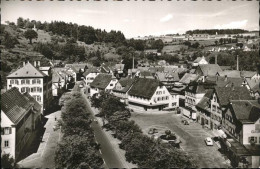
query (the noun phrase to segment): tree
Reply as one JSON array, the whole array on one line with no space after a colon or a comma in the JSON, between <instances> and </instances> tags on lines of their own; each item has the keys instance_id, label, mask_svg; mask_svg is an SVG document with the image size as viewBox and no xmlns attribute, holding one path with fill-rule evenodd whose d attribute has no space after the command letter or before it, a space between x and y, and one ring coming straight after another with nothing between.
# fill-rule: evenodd
<instances>
[{"instance_id":1,"label":"tree","mask_svg":"<svg viewBox=\"0 0 260 169\"><path fill-rule=\"evenodd\" d=\"M17 26L20 28L24 28L25 25L24 20L22 17L19 17L17 20Z\"/></svg>"},{"instance_id":2,"label":"tree","mask_svg":"<svg viewBox=\"0 0 260 169\"><path fill-rule=\"evenodd\" d=\"M32 44L32 39L37 39L38 37L37 31L36 33L34 30L28 29L29 30L25 31L24 35L26 39L29 39L30 40L30 44Z\"/></svg>"},{"instance_id":3,"label":"tree","mask_svg":"<svg viewBox=\"0 0 260 169\"><path fill-rule=\"evenodd\" d=\"M13 158L10 154L3 154L1 158L1 168L17 168L20 166L18 166Z\"/></svg>"}]
</instances>

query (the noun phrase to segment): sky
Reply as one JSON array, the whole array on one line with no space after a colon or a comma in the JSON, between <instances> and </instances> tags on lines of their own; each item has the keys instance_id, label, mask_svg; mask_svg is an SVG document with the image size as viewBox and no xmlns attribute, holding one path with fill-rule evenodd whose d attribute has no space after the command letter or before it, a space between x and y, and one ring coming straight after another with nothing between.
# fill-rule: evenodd
<instances>
[{"instance_id":1,"label":"sky","mask_svg":"<svg viewBox=\"0 0 260 169\"><path fill-rule=\"evenodd\" d=\"M104 29L108 31L113 30L120 30L128 38L140 36L173 34L176 33L184 33L188 30L199 29L234 29L236 28L250 30L259 30L259 2L255 0L251 1L233 1L229 0L217 1L201 1L158 1L132 1L134 0L126 1L103 1L84 0L78 1L51 1L47 0L43 1L21 1L10 0L1 2L1 23L8 21L16 23L18 17L22 17L26 19L41 21L41 22L62 21L76 23L80 25L92 26L96 28Z\"/></svg>"}]
</instances>

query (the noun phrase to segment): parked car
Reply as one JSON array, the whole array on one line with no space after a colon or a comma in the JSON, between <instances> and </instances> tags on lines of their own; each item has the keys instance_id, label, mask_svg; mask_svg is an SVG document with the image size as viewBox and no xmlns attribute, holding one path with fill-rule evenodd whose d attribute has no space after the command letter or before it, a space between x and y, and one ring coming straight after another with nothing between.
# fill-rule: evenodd
<instances>
[{"instance_id":1,"label":"parked car","mask_svg":"<svg viewBox=\"0 0 260 169\"><path fill-rule=\"evenodd\" d=\"M182 123L185 125L189 125L189 122L186 120L182 120Z\"/></svg>"},{"instance_id":2,"label":"parked car","mask_svg":"<svg viewBox=\"0 0 260 169\"><path fill-rule=\"evenodd\" d=\"M208 138L205 138L206 145L209 146L213 146L213 141L210 137L206 137Z\"/></svg>"},{"instance_id":3,"label":"parked car","mask_svg":"<svg viewBox=\"0 0 260 169\"><path fill-rule=\"evenodd\" d=\"M158 130L155 128L150 128L148 132L148 134L151 134L158 133Z\"/></svg>"}]
</instances>

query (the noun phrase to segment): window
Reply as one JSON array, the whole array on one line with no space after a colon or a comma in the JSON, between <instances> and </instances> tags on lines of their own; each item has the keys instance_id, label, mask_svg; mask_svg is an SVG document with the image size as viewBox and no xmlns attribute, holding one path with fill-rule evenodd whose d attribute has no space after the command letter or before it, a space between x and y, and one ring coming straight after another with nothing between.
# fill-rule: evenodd
<instances>
[{"instance_id":1,"label":"window","mask_svg":"<svg viewBox=\"0 0 260 169\"><path fill-rule=\"evenodd\" d=\"M33 97L36 101L36 96L34 96Z\"/></svg>"},{"instance_id":2,"label":"window","mask_svg":"<svg viewBox=\"0 0 260 169\"><path fill-rule=\"evenodd\" d=\"M21 84L25 84L25 80L21 80Z\"/></svg>"},{"instance_id":3,"label":"window","mask_svg":"<svg viewBox=\"0 0 260 169\"><path fill-rule=\"evenodd\" d=\"M249 137L249 141L248 139L249 143L257 143L257 137L251 136L253 137Z\"/></svg>"},{"instance_id":4,"label":"window","mask_svg":"<svg viewBox=\"0 0 260 169\"><path fill-rule=\"evenodd\" d=\"M37 84L41 84L41 80L39 79L37 79Z\"/></svg>"},{"instance_id":5,"label":"window","mask_svg":"<svg viewBox=\"0 0 260 169\"><path fill-rule=\"evenodd\" d=\"M170 97L166 96L166 100L170 99L168 98Z\"/></svg>"},{"instance_id":6,"label":"window","mask_svg":"<svg viewBox=\"0 0 260 169\"><path fill-rule=\"evenodd\" d=\"M30 88L28 87L26 87L26 92L30 92Z\"/></svg>"},{"instance_id":7,"label":"window","mask_svg":"<svg viewBox=\"0 0 260 169\"><path fill-rule=\"evenodd\" d=\"M37 87L37 92L42 92L42 88L41 87Z\"/></svg>"},{"instance_id":8,"label":"window","mask_svg":"<svg viewBox=\"0 0 260 169\"><path fill-rule=\"evenodd\" d=\"M10 80L10 84L14 84L14 80Z\"/></svg>"},{"instance_id":9,"label":"window","mask_svg":"<svg viewBox=\"0 0 260 169\"><path fill-rule=\"evenodd\" d=\"M4 147L9 147L9 142L10 141L6 140L4 142Z\"/></svg>"},{"instance_id":10,"label":"window","mask_svg":"<svg viewBox=\"0 0 260 169\"><path fill-rule=\"evenodd\" d=\"M173 103L172 104L173 107L177 105L177 103L175 102Z\"/></svg>"},{"instance_id":11,"label":"window","mask_svg":"<svg viewBox=\"0 0 260 169\"><path fill-rule=\"evenodd\" d=\"M19 82L18 80L17 80L15 80L15 84L17 84L18 86Z\"/></svg>"},{"instance_id":12,"label":"window","mask_svg":"<svg viewBox=\"0 0 260 169\"><path fill-rule=\"evenodd\" d=\"M40 102L41 102L41 96L35 96L37 97L37 101Z\"/></svg>"},{"instance_id":13,"label":"window","mask_svg":"<svg viewBox=\"0 0 260 169\"><path fill-rule=\"evenodd\" d=\"M163 91L163 94L165 94L165 91Z\"/></svg>"},{"instance_id":14,"label":"window","mask_svg":"<svg viewBox=\"0 0 260 169\"><path fill-rule=\"evenodd\" d=\"M32 82L32 84L36 84L36 79L33 79Z\"/></svg>"},{"instance_id":15,"label":"window","mask_svg":"<svg viewBox=\"0 0 260 169\"><path fill-rule=\"evenodd\" d=\"M22 87L21 90L22 93L26 91L26 88L24 87Z\"/></svg>"},{"instance_id":16,"label":"window","mask_svg":"<svg viewBox=\"0 0 260 169\"><path fill-rule=\"evenodd\" d=\"M111 86L113 86L112 82L110 85Z\"/></svg>"},{"instance_id":17,"label":"window","mask_svg":"<svg viewBox=\"0 0 260 169\"><path fill-rule=\"evenodd\" d=\"M26 84L30 84L30 80L28 78L26 81Z\"/></svg>"},{"instance_id":18,"label":"window","mask_svg":"<svg viewBox=\"0 0 260 169\"><path fill-rule=\"evenodd\" d=\"M10 127L5 127L4 130L4 135L7 135L12 133L12 128Z\"/></svg>"}]
</instances>

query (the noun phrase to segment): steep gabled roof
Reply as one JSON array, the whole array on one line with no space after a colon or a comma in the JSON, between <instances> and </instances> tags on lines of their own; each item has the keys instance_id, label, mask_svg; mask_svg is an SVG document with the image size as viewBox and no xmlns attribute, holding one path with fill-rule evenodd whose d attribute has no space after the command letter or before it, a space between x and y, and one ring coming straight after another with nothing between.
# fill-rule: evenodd
<instances>
[{"instance_id":1,"label":"steep gabled roof","mask_svg":"<svg viewBox=\"0 0 260 169\"><path fill-rule=\"evenodd\" d=\"M170 81L168 80L173 81L179 81L180 80L177 72L161 73L163 72L156 72L156 75L161 82L166 81Z\"/></svg>"},{"instance_id":2,"label":"steep gabled roof","mask_svg":"<svg viewBox=\"0 0 260 169\"><path fill-rule=\"evenodd\" d=\"M99 74L90 85L92 87L101 89L105 89L111 81L112 79L112 75L106 74Z\"/></svg>"},{"instance_id":3,"label":"steep gabled roof","mask_svg":"<svg viewBox=\"0 0 260 169\"><path fill-rule=\"evenodd\" d=\"M210 98L211 98L213 93L213 89L208 89L205 95L204 96L196 106L197 107L201 109L205 110L209 112L211 111L210 108Z\"/></svg>"},{"instance_id":4,"label":"steep gabled roof","mask_svg":"<svg viewBox=\"0 0 260 169\"><path fill-rule=\"evenodd\" d=\"M240 71L236 70L224 70L226 71L219 72L220 77L221 76L224 76L236 78L240 78L241 76L240 75Z\"/></svg>"},{"instance_id":5,"label":"steep gabled roof","mask_svg":"<svg viewBox=\"0 0 260 169\"><path fill-rule=\"evenodd\" d=\"M245 78L249 77L250 78L254 76L254 75L258 73L254 71L241 71L241 77L245 77Z\"/></svg>"},{"instance_id":6,"label":"steep gabled roof","mask_svg":"<svg viewBox=\"0 0 260 169\"><path fill-rule=\"evenodd\" d=\"M30 100L26 99L26 97L19 92L18 88L14 87L15 88L12 88L1 95L1 108L6 115L14 124L18 124L19 122L26 114L33 105L30 102Z\"/></svg>"},{"instance_id":7,"label":"steep gabled roof","mask_svg":"<svg viewBox=\"0 0 260 169\"><path fill-rule=\"evenodd\" d=\"M159 81L155 79L139 78L137 81L132 87L129 91L129 95L136 96L149 99L152 97L158 86L162 85Z\"/></svg>"},{"instance_id":8,"label":"steep gabled roof","mask_svg":"<svg viewBox=\"0 0 260 169\"><path fill-rule=\"evenodd\" d=\"M241 122L241 123L256 122L260 117L260 105L257 100L233 100L229 101L231 102L230 104L232 108L234 114L237 120Z\"/></svg>"},{"instance_id":9,"label":"steep gabled roof","mask_svg":"<svg viewBox=\"0 0 260 169\"><path fill-rule=\"evenodd\" d=\"M188 84L193 81L196 81L198 79L198 75L195 74L185 73L185 75L181 78L179 82L184 84Z\"/></svg>"},{"instance_id":10,"label":"steep gabled roof","mask_svg":"<svg viewBox=\"0 0 260 169\"><path fill-rule=\"evenodd\" d=\"M116 87L112 90L114 91L118 91L119 92L126 93L135 82L136 82L137 78L122 78L117 82L120 83L123 88L123 89L120 90L116 89Z\"/></svg>"},{"instance_id":11,"label":"steep gabled roof","mask_svg":"<svg viewBox=\"0 0 260 169\"><path fill-rule=\"evenodd\" d=\"M45 74L41 71L35 67L30 63L29 62L25 64L26 65L22 67L15 71L6 77L9 78L13 78L28 77L43 77L48 75Z\"/></svg>"},{"instance_id":12,"label":"steep gabled roof","mask_svg":"<svg viewBox=\"0 0 260 169\"><path fill-rule=\"evenodd\" d=\"M218 72L222 72L222 70L218 64L201 64L200 66L199 64L197 69L200 69L202 72L204 76L213 76L217 74Z\"/></svg>"},{"instance_id":13,"label":"steep gabled roof","mask_svg":"<svg viewBox=\"0 0 260 169\"><path fill-rule=\"evenodd\" d=\"M198 94L205 93L206 93L207 90L205 89L203 85L196 83L192 83L190 84L186 87L186 91L187 91Z\"/></svg>"},{"instance_id":14,"label":"steep gabled roof","mask_svg":"<svg viewBox=\"0 0 260 169\"><path fill-rule=\"evenodd\" d=\"M26 99L34 106L32 107L38 111L42 110L41 109L41 105L27 92L23 94Z\"/></svg>"},{"instance_id":15,"label":"steep gabled roof","mask_svg":"<svg viewBox=\"0 0 260 169\"><path fill-rule=\"evenodd\" d=\"M232 100L252 100L250 93L246 87L215 87L215 91L217 95L219 102L222 106L224 106L228 105L229 101Z\"/></svg>"},{"instance_id":16,"label":"steep gabled roof","mask_svg":"<svg viewBox=\"0 0 260 169\"><path fill-rule=\"evenodd\" d=\"M97 67L92 67L88 69L82 74L85 76L86 76L90 73L99 73L100 72Z\"/></svg>"},{"instance_id":17,"label":"steep gabled roof","mask_svg":"<svg viewBox=\"0 0 260 169\"><path fill-rule=\"evenodd\" d=\"M216 76L207 76L205 80L205 82L209 82L213 83L218 87L231 87L232 85L237 86L239 86L237 87L241 86L244 80L241 78L232 78L228 77Z\"/></svg>"},{"instance_id":18,"label":"steep gabled roof","mask_svg":"<svg viewBox=\"0 0 260 169\"><path fill-rule=\"evenodd\" d=\"M116 70L119 70L123 71L124 69L125 64L116 64L115 67Z\"/></svg>"}]
</instances>

